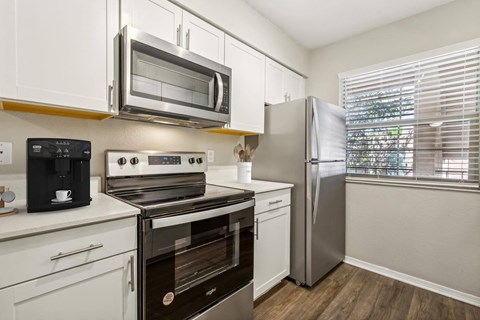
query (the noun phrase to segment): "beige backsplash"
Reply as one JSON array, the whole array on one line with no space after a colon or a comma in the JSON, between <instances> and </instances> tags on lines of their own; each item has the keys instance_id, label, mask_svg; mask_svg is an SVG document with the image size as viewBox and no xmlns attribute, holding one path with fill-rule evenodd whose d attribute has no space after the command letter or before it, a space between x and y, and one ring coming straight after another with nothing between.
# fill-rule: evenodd
<instances>
[{"instance_id":1,"label":"beige backsplash","mask_svg":"<svg viewBox=\"0 0 480 320\"><path fill-rule=\"evenodd\" d=\"M13 143L13 164L0 166L0 175L26 173L26 138L66 138L88 140L92 142L91 176L104 176L104 151L108 149L137 150L188 151L198 151L205 152L210 149L215 151L215 161L208 165L236 165L233 155L233 149L236 144L243 141L243 137L221 134L211 133L201 130L116 119L109 119L101 121L95 120L89 120L6 111L0 111L0 141Z\"/></svg>"}]
</instances>

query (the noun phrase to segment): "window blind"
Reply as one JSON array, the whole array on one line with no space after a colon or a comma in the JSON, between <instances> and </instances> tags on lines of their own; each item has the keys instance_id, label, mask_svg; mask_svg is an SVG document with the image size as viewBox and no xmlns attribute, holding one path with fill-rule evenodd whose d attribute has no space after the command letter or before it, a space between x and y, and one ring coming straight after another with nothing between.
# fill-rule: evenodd
<instances>
[{"instance_id":1,"label":"window blind","mask_svg":"<svg viewBox=\"0 0 480 320\"><path fill-rule=\"evenodd\" d=\"M416 179L431 179L475 183L479 182L479 145L480 46L471 48L400 65L351 76L346 76L340 79L342 104L346 110L347 134L347 172L352 175L374 175L380 177L402 177Z\"/></svg>"}]
</instances>

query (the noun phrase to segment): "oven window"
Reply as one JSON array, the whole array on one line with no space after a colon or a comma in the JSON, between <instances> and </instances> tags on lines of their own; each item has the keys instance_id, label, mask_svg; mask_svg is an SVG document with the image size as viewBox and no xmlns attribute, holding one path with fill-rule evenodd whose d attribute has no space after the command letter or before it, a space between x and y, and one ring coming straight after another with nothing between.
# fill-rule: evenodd
<instances>
[{"instance_id":1,"label":"oven window","mask_svg":"<svg viewBox=\"0 0 480 320\"><path fill-rule=\"evenodd\" d=\"M175 294L178 294L235 267L239 264L239 222L232 225L220 227L179 239L175 240Z\"/></svg>"}]
</instances>

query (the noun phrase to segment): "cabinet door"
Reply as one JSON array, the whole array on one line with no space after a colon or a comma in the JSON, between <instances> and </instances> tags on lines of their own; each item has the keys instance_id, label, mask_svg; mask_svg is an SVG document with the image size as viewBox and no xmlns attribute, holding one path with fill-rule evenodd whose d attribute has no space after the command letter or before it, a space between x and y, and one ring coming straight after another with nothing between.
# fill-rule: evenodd
<instances>
[{"instance_id":1,"label":"cabinet door","mask_svg":"<svg viewBox=\"0 0 480 320\"><path fill-rule=\"evenodd\" d=\"M227 35L225 47L225 65L232 69L231 114L231 120L229 129L259 133L264 133L264 90L265 76L264 72L265 64L265 56L250 47Z\"/></svg>"},{"instance_id":2,"label":"cabinet door","mask_svg":"<svg viewBox=\"0 0 480 320\"><path fill-rule=\"evenodd\" d=\"M265 102L269 104L276 104L284 102L287 100L287 95L285 89L284 76L285 68L281 65L274 61L266 57L265 80Z\"/></svg>"},{"instance_id":3,"label":"cabinet door","mask_svg":"<svg viewBox=\"0 0 480 320\"><path fill-rule=\"evenodd\" d=\"M169 42L179 45L181 40L180 31L182 20L182 9L179 7L166 0L122 0L121 5L121 26L130 25L140 30L148 33Z\"/></svg>"},{"instance_id":4,"label":"cabinet door","mask_svg":"<svg viewBox=\"0 0 480 320\"><path fill-rule=\"evenodd\" d=\"M183 21L182 25L183 31L183 47L202 56L224 65L225 39L225 33L211 25L186 11L183 11Z\"/></svg>"},{"instance_id":5,"label":"cabinet door","mask_svg":"<svg viewBox=\"0 0 480 320\"><path fill-rule=\"evenodd\" d=\"M131 257L136 262L136 252L131 252L111 257L107 259L101 260L40 278L8 288L0 290L0 320L52 320L109 319L113 320L122 319L136 319L137 314L136 305L136 280L132 288L131 279L131 267L135 268L135 263L131 264Z\"/></svg>"},{"instance_id":6,"label":"cabinet door","mask_svg":"<svg viewBox=\"0 0 480 320\"><path fill-rule=\"evenodd\" d=\"M256 231L256 239L254 249L254 300L266 292L278 283L290 273L290 206L288 206L255 215Z\"/></svg>"},{"instance_id":7,"label":"cabinet door","mask_svg":"<svg viewBox=\"0 0 480 320\"><path fill-rule=\"evenodd\" d=\"M113 81L113 39L118 30L119 0L5 0L1 1L0 10L2 17L2 30L0 34L2 45L0 56L0 79L0 96L10 99L16 99L35 103L78 108L108 112L108 85Z\"/></svg>"},{"instance_id":8,"label":"cabinet door","mask_svg":"<svg viewBox=\"0 0 480 320\"><path fill-rule=\"evenodd\" d=\"M285 90L288 96L288 101L289 101L306 97L305 96L304 90L304 82L305 82L303 77L289 70L286 70L285 77Z\"/></svg>"}]
</instances>

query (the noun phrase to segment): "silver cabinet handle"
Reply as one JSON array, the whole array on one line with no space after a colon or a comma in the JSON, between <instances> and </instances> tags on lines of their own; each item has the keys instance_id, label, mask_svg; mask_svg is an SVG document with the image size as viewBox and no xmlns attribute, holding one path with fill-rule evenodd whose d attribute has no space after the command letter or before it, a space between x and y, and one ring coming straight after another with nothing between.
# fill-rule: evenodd
<instances>
[{"instance_id":1,"label":"silver cabinet handle","mask_svg":"<svg viewBox=\"0 0 480 320\"><path fill-rule=\"evenodd\" d=\"M255 234L256 240L259 240L259 220L257 217L255 220L256 231Z\"/></svg>"},{"instance_id":2,"label":"silver cabinet handle","mask_svg":"<svg viewBox=\"0 0 480 320\"><path fill-rule=\"evenodd\" d=\"M190 29L188 29L186 35L186 49L189 50L190 50Z\"/></svg>"},{"instance_id":3,"label":"silver cabinet handle","mask_svg":"<svg viewBox=\"0 0 480 320\"><path fill-rule=\"evenodd\" d=\"M52 261L56 260L70 256L84 252L89 251L103 247L103 244L99 243L101 244L92 244L89 246L88 247L72 251L65 253L60 252L60 253L56 255L51 257L50 260Z\"/></svg>"},{"instance_id":4,"label":"silver cabinet handle","mask_svg":"<svg viewBox=\"0 0 480 320\"><path fill-rule=\"evenodd\" d=\"M286 93L285 92L284 97L285 102L289 101L288 100L288 94Z\"/></svg>"},{"instance_id":5,"label":"silver cabinet handle","mask_svg":"<svg viewBox=\"0 0 480 320\"><path fill-rule=\"evenodd\" d=\"M113 96L112 98L113 92L113 85L108 85L108 94L107 92L108 98L107 96L108 100L108 106L111 110L113 107Z\"/></svg>"},{"instance_id":6,"label":"silver cabinet handle","mask_svg":"<svg viewBox=\"0 0 480 320\"><path fill-rule=\"evenodd\" d=\"M180 23L176 30L176 35L177 39L176 39L177 41L176 42L177 46L180 46L181 34L181 25Z\"/></svg>"},{"instance_id":7,"label":"silver cabinet handle","mask_svg":"<svg viewBox=\"0 0 480 320\"><path fill-rule=\"evenodd\" d=\"M269 205L273 205L279 203L280 203L284 200L278 200L274 201L271 201L270 200Z\"/></svg>"},{"instance_id":8,"label":"silver cabinet handle","mask_svg":"<svg viewBox=\"0 0 480 320\"><path fill-rule=\"evenodd\" d=\"M131 256L130 257L129 263L130 267L130 281L127 283L131 286L130 287L131 292L134 292L135 288L135 275L134 268L135 258L133 255Z\"/></svg>"},{"instance_id":9,"label":"silver cabinet handle","mask_svg":"<svg viewBox=\"0 0 480 320\"><path fill-rule=\"evenodd\" d=\"M289 92L288 97L288 101L291 101L291 94Z\"/></svg>"}]
</instances>

